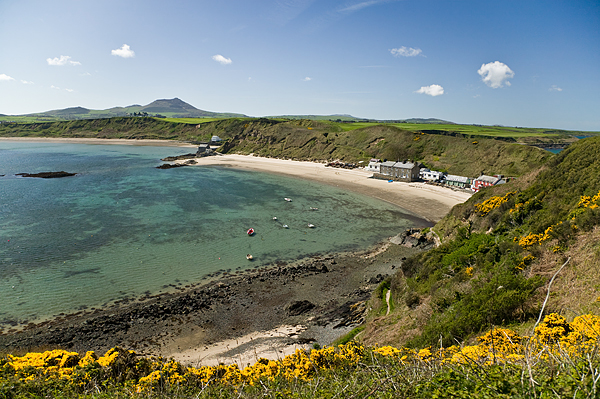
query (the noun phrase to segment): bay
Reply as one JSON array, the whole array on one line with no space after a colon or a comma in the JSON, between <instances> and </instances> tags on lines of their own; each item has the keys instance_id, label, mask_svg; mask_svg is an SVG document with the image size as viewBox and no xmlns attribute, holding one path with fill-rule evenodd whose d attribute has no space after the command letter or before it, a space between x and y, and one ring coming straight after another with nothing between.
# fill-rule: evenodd
<instances>
[{"instance_id":1,"label":"bay","mask_svg":"<svg viewBox=\"0 0 600 399\"><path fill-rule=\"evenodd\" d=\"M318 254L364 249L421 221L406 211L379 200L344 191L328 185L270 174L215 167L187 167L164 170L156 169L163 157L191 152L190 148L117 145L14 142L0 142L0 191L0 328L44 320L60 314L105 306L117 300L170 291L197 282L220 271L233 271L288 262ZM18 177L17 173L63 171L78 173L73 177L45 179ZM254 237L246 234L248 228L255 228ZM253 261L246 260L246 254L253 254ZM292 198L292 202L284 201L284 197Z\"/></svg>"}]
</instances>

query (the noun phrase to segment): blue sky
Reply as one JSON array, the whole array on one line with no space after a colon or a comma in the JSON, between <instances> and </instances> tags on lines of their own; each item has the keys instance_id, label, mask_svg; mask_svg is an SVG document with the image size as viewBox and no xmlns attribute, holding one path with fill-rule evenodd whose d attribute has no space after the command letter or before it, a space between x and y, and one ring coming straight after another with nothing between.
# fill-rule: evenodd
<instances>
[{"instance_id":1,"label":"blue sky","mask_svg":"<svg viewBox=\"0 0 600 399\"><path fill-rule=\"evenodd\" d=\"M0 0L0 113L15 115L76 106L97 109L148 103L156 99L177 97L200 109L260 116L288 114L347 114L374 119L439 118L460 123L493 124L600 131L600 1L543 1L357 0L171 1L133 0Z\"/></svg>"}]
</instances>

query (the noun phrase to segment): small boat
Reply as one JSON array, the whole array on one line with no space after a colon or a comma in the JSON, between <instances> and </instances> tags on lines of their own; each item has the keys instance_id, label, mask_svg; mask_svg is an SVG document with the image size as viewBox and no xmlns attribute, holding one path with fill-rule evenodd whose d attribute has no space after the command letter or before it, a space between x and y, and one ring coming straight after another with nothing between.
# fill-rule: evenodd
<instances>
[{"instance_id":1,"label":"small boat","mask_svg":"<svg viewBox=\"0 0 600 399\"><path fill-rule=\"evenodd\" d=\"M271 218L275 221L277 220L277 217L275 217Z\"/></svg>"},{"instance_id":2,"label":"small boat","mask_svg":"<svg viewBox=\"0 0 600 399\"><path fill-rule=\"evenodd\" d=\"M388 180L388 183L392 183L394 181L392 180Z\"/></svg>"},{"instance_id":3,"label":"small boat","mask_svg":"<svg viewBox=\"0 0 600 399\"><path fill-rule=\"evenodd\" d=\"M308 226L309 228L313 228L316 226L313 224L309 223Z\"/></svg>"},{"instance_id":4,"label":"small boat","mask_svg":"<svg viewBox=\"0 0 600 399\"><path fill-rule=\"evenodd\" d=\"M251 254L247 254L246 257L247 260L253 260L253 256Z\"/></svg>"},{"instance_id":5,"label":"small boat","mask_svg":"<svg viewBox=\"0 0 600 399\"><path fill-rule=\"evenodd\" d=\"M284 200L288 202L292 202L292 199L290 198L285 197Z\"/></svg>"},{"instance_id":6,"label":"small boat","mask_svg":"<svg viewBox=\"0 0 600 399\"><path fill-rule=\"evenodd\" d=\"M316 207L310 207L310 211L311 210L315 211L319 209Z\"/></svg>"},{"instance_id":7,"label":"small boat","mask_svg":"<svg viewBox=\"0 0 600 399\"><path fill-rule=\"evenodd\" d=\"M254 233L255 232L253 228L251 228L247 230L247 234L250 236L252 236Z\"/></svg>"},{"instance_id":8,"label":"small boat","mask_svg":"<svg viewBox=\"0 0 600 399\"><path fill-rule=\"evenodd\" d=\"M290 227L286 224L285 223L282 227L287 229L288 228Z\"/></svg>"}]
</instances>

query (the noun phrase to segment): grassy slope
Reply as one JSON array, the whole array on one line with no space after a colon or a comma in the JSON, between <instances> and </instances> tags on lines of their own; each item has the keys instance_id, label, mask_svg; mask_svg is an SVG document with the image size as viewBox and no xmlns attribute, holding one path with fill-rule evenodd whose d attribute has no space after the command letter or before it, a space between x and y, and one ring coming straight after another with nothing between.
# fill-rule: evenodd
<instances>
[{"instance_id":1,"label":"grassy slope","mask_svg":"<svg viewBox=\"0 0 600 399\"><path fill-rule=\"evenodd\" d=\"M397 345L408 343L417 346L439 344L440 336L445 344L465 340L493 325L508 325L526 330L537 315L545 298L547 282L569 257L571 261L554 282L546 312L562 312L568 319L584 312L600 314L599 290L600 282L597 266L600 262L600 209L577 207L582 195L593 196L600 191L600 165L596 160L600 147L600 136L579 141L552 159L543 168L508 184L481 191L464 204L457 206L434 228L444 241L444 245L404 261L400 272L391 278L390 282L397 310L388 317L372 316L362 335L366 343L391 343ZM506 196L508 200L485 215L478 211L476 206L493 197ZM527 246L519 245L518 240L530 234L542 234L551 226L549 236L543 243Z\"/></svg>"},{"instance_id":2,"label":"grassy slope","mask_svg":"<svg viewBox=\"0 0 600 399\"><path fill-rule=\"evenodd\" d=\"M376 125L349 131L343 131L340 125L313 121L300 121L276 123L266 121L250 123L241 121L232 129L223 133L222 138L228 139L228 144L224 147L224 151L275 157L308 160L328 160L341 159L348 162L367 161L371 158L394 160L416 159L435 169L448 171L449 173L476 176L481 172L493 174L499 173L512 176L518 176L544 163L551 156L547 152L536 148L489 139L474 140L466 138L435 134L426 134L411 132L387 125ZM205 124L199 129L213 131L213 125Z\"/></svg>"},{"instance_id":3,"label":"grassy slope","mask_svg":"<svg viewBox=\"0 0 600 399\"><path fill-rule=\"evenodd\" d=\"M536 148L489 139L474 139L438 134L425 134L408 131L389 125L370 125L350 131L344 131L345 124L305 120L295 121L277 121L265 119L231 118L199 121L194 118L183 123L151 118L113 118L109 119L83 120L63 122L0 125L0 136L11 137L82 137L148 139L173 139L191 141L207 141L213 135L218 135L227 142L220 151L305 160L332 160L339 159L349 162L367 161L373 157L392 160L416 159L435 169L446 170L450 173L475 176L482 172L493 174L498 173L514 176L520 175L544 163L551 154Z\"/></svg>"}]
</instances>

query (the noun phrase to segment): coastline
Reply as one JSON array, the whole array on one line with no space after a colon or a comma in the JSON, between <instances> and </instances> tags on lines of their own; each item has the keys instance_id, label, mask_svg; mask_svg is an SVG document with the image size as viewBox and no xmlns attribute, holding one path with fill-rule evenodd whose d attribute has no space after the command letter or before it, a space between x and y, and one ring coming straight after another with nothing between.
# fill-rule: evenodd
<instances>
[{"instance_id":1,"label":"coastline","mask_svg":"<svg viewBox=\"0 0 600 399\"><path fill-rule=\"evenodd\" d=\"M211 156L192 159L197 163L189 166L211 166L226 167L271 173L320 182L392 203L430 222L437 222L443 218L454 205L465 202L472 194L465 191L459 191L420 182L392 182L371 178L372 173L361 169L343 169L327 167L322 163L259 157L251 155L228 154ZM190 160L179 160L174 163L183 163Z\"/></svg>"},{"instance_id":2,"label":"coastline","mask_svg":"<svg viewBox=\"0 0 600 399\"><path fill-rule=\"evenodd\" d=\"M308 349L314 344L327 345L362 322L369 297L379 283L401 265L401 259L421 251L418 246L394 244L389 240L363 251L310 257L290 264L278 264L256 269L229 273L224 271L206 281L180 288L177 292L152 295L120 301L108 307L64 315L42 323L27 325L23 331L0 333L0 353L35 351L62 348L83 353L92 349L100 354L115 346L133 350L142 356L161 356L192 365L216 365L222 362L235 363L242 367L261 358L274 359L281 358L299 348Z\"/></svg>"},{"instance_id":3,"label":"coastline","mask_svg":"<svg viewBox=\"0 0 600 399\"><path fill-rule=\"evenodd\" d=\"M235 273L225 272L181 289L175 293L152 295L114 304L107 308L63 316L37 325L29 325L23 332L0 334L0 350L31 350L37 348L61 347L82 352L89 350L103 351L118 345L142 354L170 357L187 364L206 365L217 364L222 361L235 362L242 366L263 357L271 359L282 357L298 348L309 348L314 343L329 344L336 338L348 332L360 321L371 293L386 276L393 274L403 258L419 251L420 249L385 241L365 251L311 257L289 264L271 265L262 269ZM372 179L367 171L330 168L321 163L256 157L251 155L219 155L195 159L195 166L212 167L226 167L278 174L329 184L394 204L430 222L438 222L455 205L468 199L471 194L422 183L403 183ZM189 143L161 140L25 138L0 138L0 140L84 144L152 145L196 148Z\"/></svg>"},{"instance_id":4,"label":"coastline","mask_svg":"<svg viewBox=\"0 0 600 399\"><path fill-rule=\"evenodd\" d=\"M147 146L181 147L197 148L198 147L187 142L176 141L172 140L146 139L112 139L90 138L70 138L26 137L0 137L0 141L14 141L27 142L50 143L86 144L126 145Z\"/></svg>"},{"instance_id":5,"label":"coastline","mask_svg":"<svg viewBox=\"0 0 600 399\"><path fill-rule=\"evenodd\" d=\"M460 191L419 182L413 182L409 183L399 182L388 183L387 181L370 178L373 173L360 169L343 169L327 167L323 163L259 157L251 155L228 154L194 158L195 166L213 166L224 167L278 174L308 180L317 181L368 196L391 203L428 221L435 223L442 219L454 205L465 202L472 194L465 191ZM18 141L47 143L128 145L196 148L198 147L186 142L167 140L137 139L64 138L24 137L0 137L0 141ZM186 161L180 160L173 163L183 163Z\"/></svg>"}]
</instances>

